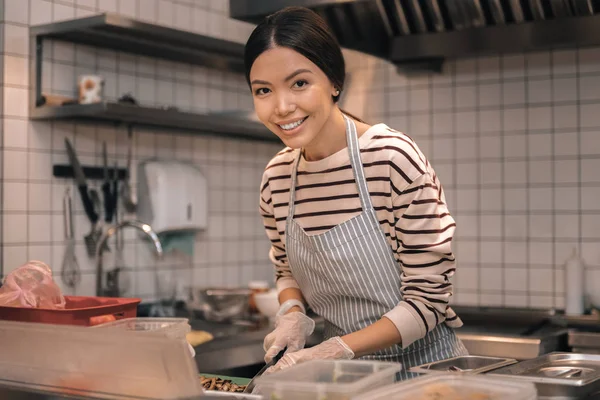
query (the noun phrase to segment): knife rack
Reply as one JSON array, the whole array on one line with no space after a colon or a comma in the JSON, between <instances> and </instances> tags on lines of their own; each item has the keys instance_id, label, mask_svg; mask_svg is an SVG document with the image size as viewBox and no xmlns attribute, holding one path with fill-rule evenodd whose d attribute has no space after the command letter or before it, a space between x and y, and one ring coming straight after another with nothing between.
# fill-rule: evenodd
<instances>
[{"instance_id":1,"label":"knife rack","mask_svg":"<svg viewBox=\"0 0 600 400\"><path fill-rule=\"evenodd\" d=\"M82 166L83 171L86 179L89 180L104 180L104 168L100 167ZM73 169L71 165L53 165L53 176L59 178L74 178L74 173ZM123 168L117 168L118 173L117 174L118 180L124 180L127 176L127 169ZM109 175L109 180L113 178L114 171L114 167L109 167L108 171Z\"/></svg>"}]
</instances>

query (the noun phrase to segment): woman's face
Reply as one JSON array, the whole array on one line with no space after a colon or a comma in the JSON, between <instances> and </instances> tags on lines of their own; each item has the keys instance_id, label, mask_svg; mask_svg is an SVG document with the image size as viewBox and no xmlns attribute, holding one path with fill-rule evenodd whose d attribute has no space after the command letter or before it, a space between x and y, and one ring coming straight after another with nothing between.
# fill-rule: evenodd
<instances>
[{"instance_id":1,"label":"woman's face","mask_svg":"<svg viewBox=\"0 0 600 400\"><path fill-rule=\"evenodd\" d=\"M281 139L288 146L292 148L303 148L315 141L330 118L331 110L335 107L332 96L337 91L323 71L308 59L294 50L284 47L275 47L264 52L255 61L250 72L250 78L255 110L260 121Z\"/></svg>"}]
</instances>

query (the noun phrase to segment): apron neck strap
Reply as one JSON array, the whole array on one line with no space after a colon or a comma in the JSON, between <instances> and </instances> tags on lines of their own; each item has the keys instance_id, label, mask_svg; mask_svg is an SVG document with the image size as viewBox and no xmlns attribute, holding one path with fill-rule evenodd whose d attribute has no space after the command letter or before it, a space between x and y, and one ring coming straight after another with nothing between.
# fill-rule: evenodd
<instances>
[{"instance_id":1,"label":"apron neck strap","mask_svg":"<svg viewBox=\"0 0 600 400\"><path fill-rule=\"evenodd\" d=\"M345 115L343 115L345 121L346 131L346 137L350 161L352 168L355 181L357 185L360 200L363 211L373 209L360 155L360 151L357 132L355 123ZM293 164L291 175L290 198L289 203L288 220L293 219L295 208L295 193L297 178L297 171L300 160L302 156L302 149L299 149L295 160Z\"/></svg>"}]
</instances>

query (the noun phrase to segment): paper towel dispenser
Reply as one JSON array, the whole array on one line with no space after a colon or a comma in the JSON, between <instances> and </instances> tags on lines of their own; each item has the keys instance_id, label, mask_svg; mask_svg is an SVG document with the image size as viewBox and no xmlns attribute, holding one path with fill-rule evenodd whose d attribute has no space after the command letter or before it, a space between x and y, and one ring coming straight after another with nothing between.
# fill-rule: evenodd
<instances>
[{"instance_id":1,"label":"paper towel dispenser","mask_svg":"<svg viewBox=\"0 0 600 400\"><path fill-rule=\"evenodd\" d=\"M172 160L157 160L153 159L142 162L138 165L137 214L138 219L150 225L158 233L163 233L201 230L207 228L208 212L208 194L207 181L198 167L188 162Z\"/></svg>"}]
</instances>

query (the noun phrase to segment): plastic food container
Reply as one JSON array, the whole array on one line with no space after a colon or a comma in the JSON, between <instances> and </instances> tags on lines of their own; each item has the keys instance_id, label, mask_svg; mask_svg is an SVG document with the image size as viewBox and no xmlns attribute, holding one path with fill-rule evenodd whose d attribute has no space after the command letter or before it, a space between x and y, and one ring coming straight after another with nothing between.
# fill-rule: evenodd
<instances>
[{"instance_id":1,"label":"plastic food container","mask_svg":"<svg viewBox=\"0 0 600 400\"><path fill-rule=\"evenodd\" d=\"M480 375L465 375L453 373L440 373L425 376L397 383L353 398L353 400L435 400L439 399L450 400L533 400L537 399L537 391L534 385L529 383L514 382L509 380L491 378Z\"/></svg>"},{"instance_id":2,"label":"plastic food container","mask_svg":"<svg viewBox=\"0 0 600 400\"><path fill-rule=\"evenodd\" d=\"M65 325L92 326L125 318L134 318L137 314L137 306L142 300L138 298L118 298L96 297L72 296L65 296L66 305L63 310L0 306L0 320L43 323Z\"/></svg>"},{"instance_id":3,"label":"plastic food container","mask_svg":"<svg viewBox=\"0 0 600 400\"><path fill-rule=\"evenodd\" d=\"M396 374L402 370L402 364L373 361L349 360L316 360L296 365L275 373L259 377L256 385L259 392L265 399L276 400L282 399L289 400L303 399L336 400L351 399L353 395L394 383Z\"/></svg>"},{"instance_id":4,"label":"plastic food container","mask_svg":"<svg viewBox=\"0 0 600 400\"><path fill-rule=\"evenodd\" d=\"M95 329L113 329L126 332L147 335L154 335L183 340L187 343L186 336L191 330L188 318L130 318L98 325L93 327ZM191 355L195 357L195 352L192 346L188 344Z\"/></svg>"},{"instance_id":5,"label":"plastic food container","mask_svg":"<svg viewBox=\"0 0 600 400\"><path fill-rule=\"evenodd\" d=\"M196 363L189 355L187 347L182 341L156 335L134 335L115 329L93 329L86 327L0 321L0 352L2 359L0 366L0 381L28 388L99 399L121 399L134 398L170 400L194 397L202 394Z\"/></svg>"},{"instance_id":6,"label":"plastic food container","mask_svg":"<svg viewBox=\"0 0 600 400\"><path fill-rule=\"evenodd\" d=\"M119 330L139 333L160 335L172 338L186 339L186 335L191 329L188 318L128 318L95 326L94 328L104 328L119 329Z\"/></svg>"},{"instance_id":7,"label":"plastic food container","mask_svg":"<svg viewBox=\"0 0 600 400\"><path fill-rule=\"evenodd\" d=\"M202 399L207 400L227 400L225 399L234 400L261 400L264 398L259 395L248 394L238 393L232 393L212 391L205 391Z\"/></svg>"}]
</instances>

